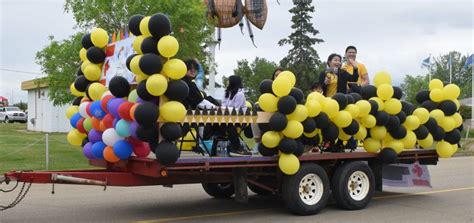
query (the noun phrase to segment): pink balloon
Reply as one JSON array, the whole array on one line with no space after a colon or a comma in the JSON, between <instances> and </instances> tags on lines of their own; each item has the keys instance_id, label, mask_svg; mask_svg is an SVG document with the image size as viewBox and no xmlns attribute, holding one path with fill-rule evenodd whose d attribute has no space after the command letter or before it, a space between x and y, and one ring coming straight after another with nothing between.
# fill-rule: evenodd
<instances>
[{"instance_id":1,"label":"pink balloon","mask_svg":"<svg viewBox=\"0 0 474 223\"><path fill-rule=\"evenodd\" d=\"M149 146L148 143L138 142L140 143L133 143L133 151L138 158L145 158L149 155L151 151Z\"/></svg>"}]
</instances>

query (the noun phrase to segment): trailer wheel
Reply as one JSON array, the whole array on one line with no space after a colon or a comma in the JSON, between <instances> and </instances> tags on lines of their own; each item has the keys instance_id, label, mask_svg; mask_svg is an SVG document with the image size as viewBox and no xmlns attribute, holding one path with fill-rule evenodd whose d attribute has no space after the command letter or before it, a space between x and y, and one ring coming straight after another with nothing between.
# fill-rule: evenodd
<instances>
[{"instance_id":1,"label":"trailer wheel","mask_svg":"<svg viewBox=\"0 0 474 223\"><path fill-rule=\"evenodd\" d=\"M300 169L295 175L287 176L283 179L282 192L282 196L288 209L293 213L300 215L309 215L316 214L325 207L329 199L330 189L329 179L324 169L320 166L316 164L303 164Z\"/></svg>"},{"instance_id":2,"label":"trailer wheel","mask_svg":"<svg viewBox=\"0 0 474 223\"><path fill-rule=\"evenodd\" d=\"M213 197L222 199L231 197L234 193L234 185L231 183L202 183L203 188L206 193Z\"/></svg>"},{"instance_id":3,"label":"trailer wheel","mask_svg":"<svg viewBox=\"0 0 474 223\"><path fill-rule=\"evenodd\" d=\"M338 207L349 210L359 210L365 208L371 200L375 190L375 179L372 171L366 163L359 161L355 161L353 162L345 163L337 168L332 178L332 193Z\"/></svg>"}]
</instances>

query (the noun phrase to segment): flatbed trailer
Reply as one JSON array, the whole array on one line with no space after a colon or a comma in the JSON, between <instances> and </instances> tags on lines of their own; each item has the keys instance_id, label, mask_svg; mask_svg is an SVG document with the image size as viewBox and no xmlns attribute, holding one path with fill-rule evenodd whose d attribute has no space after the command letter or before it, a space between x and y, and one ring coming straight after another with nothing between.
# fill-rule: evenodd
<instances>
[{"instance_id":1,"label":"flatbed trailer","mask_svg":"<svg viewBox=\"0 0 474 223\"><path fill-rule=\"evenodd\" d=\"M189 184L200 183L208 194L217 198L228 198L235 194L235 200L239 202L247 202L248 188L255 193L262 195L278 195L282 197L288 209L295 214L304 215L315 214L325 207L331 194L340 208L352 210L364 208L370 201L375 190L382 191L382 170L384 165L379 159L377 154L359 151L339 153L313 153L305 154L299 157L301 167L295 175L285 175L278 168L278 157L253 156L249 157L200 157L180 158L174 165L164 166L154 159L144 158L133 158L115 163L108 163L102 160L91 160L89 164L101 168L96 169L65 171L13 171L6 173L1 181L7 182L14 181L29 183L44 183L53 184L77 184L106 186L138 186L161 185L169 187L176 184ZM412 163L417 161L421 164L436 165L438 160L438 156L435 150L412 149L399 153L397 159L397 163Z\"/></svg>"}]
</instances>

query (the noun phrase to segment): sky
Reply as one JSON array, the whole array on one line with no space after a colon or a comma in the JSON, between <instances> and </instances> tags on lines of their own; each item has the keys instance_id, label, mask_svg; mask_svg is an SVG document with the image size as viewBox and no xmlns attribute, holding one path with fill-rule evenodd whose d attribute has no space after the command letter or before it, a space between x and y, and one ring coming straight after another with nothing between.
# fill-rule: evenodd
<instances>
[{"instance_id":1,"label":"sky","mask_svg":"<svg viewBox=\"0 0 474 223\"><path fill-rule=\"evenodd\" d=\"M381 0L359 1L324 0L312 2L316 9L311 20L315 28L319 30L318 38L322 38L325 42L314 46L323 62L331 52L343 54L346 46L355 45L358 49L358 60L366 65L371 81L375 72L385 70L391 73L394 85L399 85L406 74L417 75L428 73L421 68L421 61L431 55L436 57L454 50L466 55L474 52L474 6L471 0L456 1L456 0L433 1L423 0ZM4 96L15 102L27 100L27 93L21 90L21 82L43 76L40 66L35 63L35 55L49 43L48 38L51 34L58 40L64 39L76 32L73 15L64 12L64 1L58 0L41 1L27 0L0 0L1 13L0 18L1 29L0 38L0 96ZM268 0L268 17L263 31L253 27L256 49L249 39L246 27L242 36L238 27L223 29L220 49L216 49L217 72L219 77L232 75L238 60L245 59L251 61L258 56L278 63L288 52L290 46L278 46L277 42L291 33L291 14L287 11L293 6L290 0L281 0L279 5L276 0ZM24 71L32 73L19 73L10 70Z\"/></svg>"}]
</instances>

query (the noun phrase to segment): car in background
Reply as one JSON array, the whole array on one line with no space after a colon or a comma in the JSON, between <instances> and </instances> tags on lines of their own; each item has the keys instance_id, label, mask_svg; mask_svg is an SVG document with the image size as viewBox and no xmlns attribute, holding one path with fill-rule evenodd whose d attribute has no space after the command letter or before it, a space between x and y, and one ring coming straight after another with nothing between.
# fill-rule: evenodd
<instances>
[{"instance_id":1,"label":"car in background","mask_svg":"<svg viewBox=\"0 0 474 223\"><path fill-rule=\"evenodd\" d=\"M27 115L21 110L17 107L0 107L0 122L10 123L17 122L26 123L27 121Z\"/></svg>"}]
</instances>

